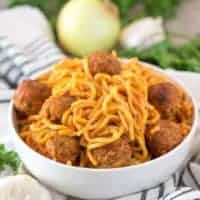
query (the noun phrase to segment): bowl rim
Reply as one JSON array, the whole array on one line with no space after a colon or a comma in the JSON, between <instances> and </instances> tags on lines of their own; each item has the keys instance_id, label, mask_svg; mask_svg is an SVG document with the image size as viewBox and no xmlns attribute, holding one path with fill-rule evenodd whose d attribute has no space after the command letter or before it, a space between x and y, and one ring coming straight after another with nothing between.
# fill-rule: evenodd
<instances>
[{"instance_id":1,"label":"bowl rim","mask_svg":"<svg viewBox=\"0 0 200 200\"><path fill-rule=\"evenodd\" d=\"M29 151L32 154L37 157L37 156L41 159L42 159L48 164L54 165L60 168L69 169L77 171L82 171L94 173L100 173L105 172L103 173L118 172L144 168L151 165L160 163L161 162L169 157L174 154L175 154L187 144L192 138L195 133L196 127L197 129L198 117L198 109L196 101L194 97L190 92L185 86L183 82L177 78L171 75L170 75L165 71L159 68L154 65L144 62L140 62L144 65L153 69L157 72L163 74L179 85L186 93L191 99L194 109L194 116L192 126L190 131L188 134L180 144L170 151L159 157L139 164L115 168L92 168L76 166L65 165L65 164L55 161L41 154L34 150L25 143L19 135L16 130L14 126L13 117L14 108L13 104L13 100L11 100L9 107L8 115L8 119L9 125L12 130L12 133L18 141L17 142L22 144L23 148L25 148L25 151ZM29 79L33 79L44 73L50 71L51 67L37 73Z\"/></svg>"}]
</instances>

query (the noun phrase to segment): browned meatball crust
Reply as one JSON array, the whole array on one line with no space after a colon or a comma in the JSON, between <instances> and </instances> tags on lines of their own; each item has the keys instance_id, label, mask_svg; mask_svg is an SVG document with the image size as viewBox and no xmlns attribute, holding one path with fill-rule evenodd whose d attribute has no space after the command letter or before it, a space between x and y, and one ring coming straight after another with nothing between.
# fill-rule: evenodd
<instances>
[{"instance_id":1,"label":"browned meatball crust","mask_svg":"<svg viewBox=\"0 0 200 200\"><path fill-rule=\"evenodd\" d=\"M61 120L63 114L66 110L72 103L75 100L74 97L68 96L69 95L65 95L61 96L50 96L44 103L41 109L41 115L42 115L47 118L51 120L52 121L57 121Z\"/></svg>"},{"instance_id":2,"label":"browned meatball crust","mask_svg":"<svg viewBox=\"0 0 200 200\"><path fill-rule=\"evenodd\" d=\"M149 87L149 91L148 98L150 103L155 106L156 110L157 108L161 115L161 116L163 119L167 119L173 117L178 108L178 106L181 102L182 98L182 94L181 90L171 83L167 82L163 82Z\"/></svg>"},{"instance_id":3,"label":"browned meatball crust","mask_svg":"<svg viewBox=\"0 0 200 200\"><path fill-rule=\"evenodd\" d=\"M101 168L113 168L125 166L129 165L131 161L132 153L131 146L127 137L123 137L111 144L95 149L92 152L92 154L98 163L98 167Z\"/></svg>"},{"instance_id":4,"label":"browned meatball crust","mask_svg":"<svg viewBox=\"0 0 200 200\"><path fill-rule=\"evenodd\" d=\"M92 54L91 54L88 59L90 72L94 75L98 73L106 73L111 75L118 74L120 73L121 69L121 64L119 60L113 55L109 53L105 52L96 52Z\"/></svg>"},{"instance_id":5,"label":"browned meatball crust","mask_svg":"<svg viewBox=\"0 0 200 200\"><path fill-rule=\"evenodd\" d=\"M42 105L45 100L46 99L50 96L51 92L50 88L49 88L44 84L36 80L23 80L19 85L14 95L14 105L17 111L18 111L22 114L27 116L28 115L37 114L40 110Z\"/></svg>"},{"instance_id":6,"label":"browned meatball crust","mask_svg":"<svg viewBox=\"0 0 200 200\"><path fill-rule=\"evenodd\" d=\"M161 120L159 124L160 128L161 129L152 134L146 134L146 140L147 146L150 152L154 157L158 157L168 152L173 149L179 144L181 143L184 138L183 134L181 132L181 128L177 123L167 120Z\"/></svg>"},{"instance_id":7,"label":"browned meatball crust","mask_svg":"<svg viewBox=\"0 0 200 200\"><path fill-rule=\"evenodd\" d=\"M80 155L80 146L79 142L77 138L73 137L62 136L58 134L55 134L53 138L49 139L46 144L46 148L48 156L52 159L56 159L58 161L66 164L68 162L72 162L72 164L75 164L77 159Z\"/></svg>"}]
</instances>

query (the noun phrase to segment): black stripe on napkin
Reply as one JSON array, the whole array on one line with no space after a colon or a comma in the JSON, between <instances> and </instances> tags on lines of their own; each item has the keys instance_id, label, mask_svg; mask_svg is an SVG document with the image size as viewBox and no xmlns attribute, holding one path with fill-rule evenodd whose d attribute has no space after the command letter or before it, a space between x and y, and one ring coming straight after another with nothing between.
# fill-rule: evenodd
<instances>
[{"instance_id":1,"label":"black stripe on napkin","mask_svg":"<svg viewBox=\"0 0 200 200\"><path fill-rule=\"evenodd\" d=\"M2 45L1 43L0 48L0 50L2 50L5 51L3 50L9 51L7 50L12 49L13 45L12 45L8 43L6 45Z\"/></svg>"},{"instance_id":2,"label":"black stripe on napkin","mask_svg":"<svg viewBox=\"0 0 200 200\"><path fill-rule=\"evenodd\" d=\"M0 59L0 63L1 65L6 63L7 61L11 61L11 60L15 61L16 59L22 57L20 56L24 56L19 52L15 52L15 54L13 54L9 55L9 54L5 52L5 54L0 48L0 53L2 53L3 57L2 55L2 59ZM26 64L27 65L31 63L27 60L22 59L24 60L23 61L19 63L15 62L14 62L17 66L15 67L19 68L23 68Z\"/></svg>"},{"instance_id":3,"label":"black stripe on napkin","mask_svg":"<svg viewBox=\"0 0 200 200\"><path fill-rule=\"evenodd\" d=\"M0 41L0 51L3 58L4 59L1 59L0 65L5 65L5 71L1 71L1 75L3 79L7 84L9 86L12 88L16 87L17 82L15 81L19 79L23 76L21 69L22 66L28 63L28 62L18 50L16 47L6 42L8 41L4 40L2 41Z\"/></svg>"},{"instance_id":4,"label":"black stripe on napkin","mask_svg":"<svg viewBox=\"0 0 200 200\"><path fill-rule=\"evenodd\" d=\"M39 72L47 68L52 66L55 62L58 62L60 58L56 60L52 60L47 63L37 67L38 68L34 69L28 73L26 75L30 77L31 76L34 74Z\"/></svg>"},{"instance_id":5,"label":"black stripe on napkin","mask_svg":"<svg viewBox=\"0 0 200 200\"><path fill-rule=\"evenodd\" d=\"M200 189L200 185L195 176L189 164L187 167L189 175L190 175L197 188Z\"/></svg>"},{"instance_id":6,"label":"black stripe on napkin","mask_svg":"<svg viewBox=\"0 0 200 200\"><path fill-rule=\"evenodd\" d=\"M176 186L176 174L173 174L173 185Z\"/></svg>"},{"instance_id":7,"label":"black stripe on napkin","mask_svg":"<svg viewBox=\"0 0 200 200\"><path fill-rule=\"evenodd\" d=\"M174 193L170 193L166 194L163 198L165 200L170 200L170 198L172 198L177 195L183 193L181 191L182 189L178 187L177 187ZM186 191L185 189L184 191ZM189 187L189 189L190 189L190 188ZM187 188L187 190L188 190L188 189Z\"/></svg>"},{"instance_id":8,"label":"black stripe on napkin","mask_svg":"<svg viewBox=\"0 0 200 200\"><path fill-rule=\"evenodd\" d=\"M21 62L19 67L22 68L25 66L30 65L31 62L28 60L23 60L25 61Z\"/></svg>"},{"instance_id":9,"label":"black stripe on napkin","mask_svg":"<svg viewBox=\"0 0 200 200\"><path fill-rule=\"evenodd\" d=\"M0 90L4 90L11 89L9 85L6 83L8 82L3 79L5 78L0 75Z\"/></svg>"},{"instance_id":10,"label":"black stripe on napkin","mask_svg":"<svg viewBox=\"0 0 200 200\"><path fill-rule=\"evenodd\" d=\"M32 55L32 57L37 58L37 57L39 58L44 56L45 57L49 56L49 55L54 53L55 54L60 54L61 57L62 53L60 49L55 45L55 43L47 39L42 39L40 38L39 40L32 44L33 43L31 43L25 47L24 46L24 50L28 52L28 54Z\"/></svg>"},{"instance_id":11,"label":"black stripe on napkin","mask_svg":"<svg viewBox=\"0 0 200 200\"><path fill-rule=\"evenodd\" d=\"M187 186L184 181L183 179L181 185L183 187L187 187Z\"/></svg>"},{"instance_id":12,"label":"black stripe on napkin","mask_svg":"<svg viewBox=\"0 0 200 200\"><path fill-rule=\"evenodd\" d=\"M147 194L148 191L146 190L142 192L141 199L139 200L146 200Z\"/></svg>"},{"instance_id":13,"label":"black stripe on napkin","mask_svg":"<svg viewBox=\"0 0 200 200\"><path fill-rule=\"evenodd\" d=\"M10 99L0 99L0 104L9 103L10 101Z\"/></svg>"},{"instance_id":14,"label":"black stripe on napkin","mask_svg":"<svg viewBox=\"0 0 200 200\"><path fill-rule=\"evenodd\" d=\"M19 79L20 78L24 75L23 74L20 70L21 69L17 69L18 67L13 63L11 63L5 73L3 74L2 75L3 80L12 88L15 88L17 84L16 79L17 78ZM16 75L14 77L10 76L14 69L15 71L16 69Z\"/></svg>"},{"instance_id":15,"label":"black stripe on napkin","mask_svg":"<svg viewBox=\"0 0 200 200\"><path fill-rule=\"evenodd\" d=\"M186 171L182 170L179 177L178 184L176 185L180 186L183 186L183 177L185 172Z\"/></svg>"},{"instance_id":16,"label":"black stripe on napkin","mask_svg":"<svg viewBox=\"0 0 200 200\"><path fill-rule=\"evenodd\" d=\"M5 64L8 60L8 57L4 54L1 55L3 55L1 59L0 58L0 63L1 65ZM1 49L0 52L1 53Z\"/></svg>"},{"instance_id":17,"label":"black stripe on napkin","mask_svg":"<svg viewBox=\"0 0 200 200\"><path fill-rule=\"evenodd\" d=\"M198 155L199 154L192 156L192 157L189 162L189 163L192 162L193 162L197 161ZM200 108L199 111L200 112ZM199 113L199 114L200 114L200 113Z\"/></svg>"},{"instance_id":18,"label":"black stripe on napkin","mask_svg":"<svg viewBox=\"0 0 200 200\"><path fill-rule=\"evenodd\" d=\"M54 47L56 46L54 44L50 42L46 42L46 43L40 45L38 48L31 51L28 53L31 53L35 56L33 57L38 57L49 51L53 49L54 51L56 49L57 51L59 50Z\"/></svg>"},{"instance_id":19,"label":"black stripe on napkin","mask_svg":"<svg viewBox=\"0 0 200 200\"><path fill-rule=\"evenodd\" d=\"M164 188L165 190L164 185L163 183L159 185L158 199L162 197L163 197L164 193Z\"/></svg>"},{"instance_id":20,"label":"black stripe on napkin","mask_svg":"<svg viewBox=\"0 0 200 200\"><path fill-rule=\"evenodd\" d=\"M8 79L6 79L8 78L4 76L0 76L0 81L1 81L6 85L8 89L11 89L12 88L12 84L10 84Z\"/></svg>"},{"instance_id":21,"label":"black stripe on napkin","mask_svg":"<svg viewBox=\"0 0 200 200\"><path fill-rule=\"evenodd\" d=\"M76 197L68 196L67 195L67 200L83 200L81 199Z\"/></svg>"},{"instance_id":22,"label":"black stripe on napkin","mask_svg":"<svg viewBox=\"0 0 200 200\"><path fill-rule=\"evenodd\" d=\"M21 71L15 78L13 81L17 84L18 84L20 79L22 79L22 77L25 77L23 73Z\"/></svg>"},{"instance_id":23,"label":"black stripe on napkin","mask_svg":"<svg viewBox=\"0 0 200 200\"><path fill-rule=\"evenodd\" d=\"M171 193L169 193L167 194L162 198L165 200L171 195Z\"/></svg>"},{"instance_id":24,"label":"black stripe on napkin","mask_svg":"<svg viewBox=\"0 0 200 200\"><path fill-rule=\"evenodd\" d=\"M3 73L4 76L9 77L9 75L12 71L16 69L17 66L16 65L12 63L13 64L9 65L8 69Z\"/></svg>"},{"instance_id":25,"label":"black stripe on napkin","mask_svg":"<svg viewBox=\"0 0 200 200\"><path fill-rule=\"evenodd\" d=\"M194 190L190 188L190 189L187 190L179 193L176 195L168 199L169 200L175 200L175 199L187 194L193 192Z\"/></svg>"},{"instance_id":26,"label":"black stripe on napkin","mask_svg":"<svg viewBox=\"0 0 200 200\"><path fill-rule=\"evenodd\" d=\"M56 47L52 47L51 49L44 50L39 54L41 55L37 57L39 57L39 59L52 57L53 56L60 56L61 58L62 54Z\"/></svg>"},{"instance_id":27,"label":"black stripe on napkin","mask_svg":"<svg viewBox=\"0 0 200 200\"><path fill-rule=\"evenodd\" d=\"M25 46L24 45L24 49L28 50L29 51L34 51L34 49L37 50L38 48L39 47L43 45L45 43L46 43L47 40L44 40L44 38L36 38L36 39L29 43Z\"/></svg>"},{"instance_id":28,"label":"black stripe on napkin","mask_svg":"<svg viewBox=\"0 0 200 200\"><path fill-rule=\"evenodd\" d=\"M29 49L32 53L37 55L34 61L29 60L14 46L8 42L7 38L2 38L2 40L0 40L0 50L2 54L1 59L3 62L5 64L1 74L4 78L4 80L11 88L16 87L17 83L21 79L25 76L27 77L33 75L33 74L41 71L50 66L59 60L63 57L64 57L60 50L57 48L55 44L47 39L38 38L35 42L29 44L26 48L30 48ZM43 54L47 59L42 59ZM41 61L40 62L39 56L41 57ZM25 47L24 51L26 51Z\"/></svg>"}]
</instances>

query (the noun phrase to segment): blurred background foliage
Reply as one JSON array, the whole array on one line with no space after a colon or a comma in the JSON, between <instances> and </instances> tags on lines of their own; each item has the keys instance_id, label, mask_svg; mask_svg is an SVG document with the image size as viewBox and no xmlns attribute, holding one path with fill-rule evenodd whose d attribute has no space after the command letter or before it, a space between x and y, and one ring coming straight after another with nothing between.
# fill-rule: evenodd
<instances>
[{"instance_id":1,"label":"blurred background foliage","mask_svg":"<svg viewBox=\"0 0 200 200\"><path fill-rule=\"evenodd\" d=\"M165 18L169 17L174 16L177 7L180 1L181 0L112 0L117 6L119 10L122 24L124 25L131 21L133 19L137 17L138 17L138 14L134 15L135 12L131 12L134 8L135 7L140 6L140 10L139 15L140 17L145 16L161 16ZM26 4L34 6L40 8L47 17L51 23L53 27L55 27L56 19L59 12L62 7L67 1L68 0L9 0L9 6L12 7L18 5L22 5Z\"/></svg>"}]
</instances>

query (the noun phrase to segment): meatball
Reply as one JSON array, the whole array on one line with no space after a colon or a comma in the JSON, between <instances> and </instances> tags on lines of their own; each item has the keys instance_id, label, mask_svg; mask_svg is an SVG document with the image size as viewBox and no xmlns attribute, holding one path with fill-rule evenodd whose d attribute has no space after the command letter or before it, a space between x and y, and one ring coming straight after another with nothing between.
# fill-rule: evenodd
<instances>
[{"instance_id":1,"label":"meatball","mask_svg":"<svg viewBox=\"0 0 200 200\"><path fill-rule=\"evenodd\" d=\"M46 85L35 80L23 80L18 87L14 95L14 105L17 111L22 114L26 116L28 115L37 114L40 110L42 105L45 100L46 99L50 96L51 92L50 87L49 89Z\"/></svg>"},{"instance_id":2,"label":"meatball","mask_svg":"<svg viewBox=\"0 0 200 200\"><path fill-rule=\"evenodd\" d=\"M182 94L181 90L176 87L176 86L169 82L163 82L149 87L149 92L148 97L149 101L160 113L162 118L164 119L168 119L174 116L177 110L178 110L178 106L181 102L182 98Z\"/></svg>"},{"instance_id":3,"label":"meatball","mask_svg":"<svg viewBox=\"0 0 200 200\"><path fill-rule=\"evenodd\" d=\"M96 52L92 54L91 54L88 59L90 72L94 75L98 73L107 73L111 75L118 74L120 73L121 69L121 64L119 60L113 55L109 53L105 52Z\"/></svg>"},{"instance_id":4,"label":"meatball","mask_svg":"<svg viewBox=\"0 0 200 200\"><path fill-rule=\"evenodd\" d=\"M130 164L132 155L131 144L130 146L129 141L127 137L123 137L113 143L107 145L93 150L92 153L92 154L96 160L99 168L112 168L126 166Z\"/></svg>"},{"instance_id":5,"label":"meatball","mask_svg":"<svg viewBox=\"0 0 200 200\"><path fill-rule=\"evenodd\" d=\"M54 159L58 161L66 164L68 162L72 162L70 163L75 164L77 160L80 155L80 145L78 139L74 137L62 136L58 134L55 134L52 138L47 141L46 146L47 155L52 159Z\"/></svg>"},{"instance_id":6,"label":"meatball","mask_svg":"<svg viewBox=\"0 0 200 200\"><path fill-rule=\"evenodd\" d=\"M66 109L69 108L69 107L74 100L74 97L68 96L69 95L64 95L62 96L50 96L44 103L41 109L40 113L45 117L51 120L52 121L59 121L61 118Z\"/></svg>"},{"instance_id":7,"label":"meatball","mask_svg":"<svg viewBox=\"0 0 200 200\"><path fill-rule=\"evenodd\" d=\"M154 157L158 157L168 152L173 149L179 144L181 143L184 138L183 134L181 133L181 129L179 125L177 123L167 120L161 120L159 124L160 128L159 130L152 134L146 134L146 140L147 146L150 152Z\"/></svg>"}]
</instances>

